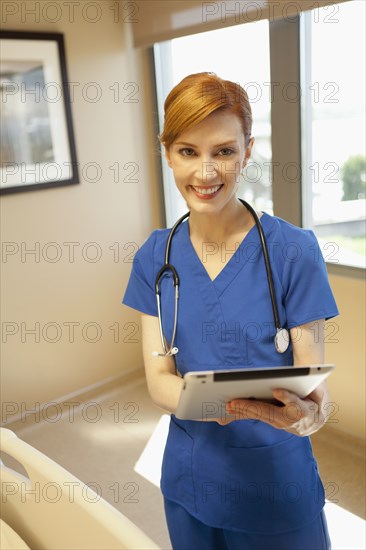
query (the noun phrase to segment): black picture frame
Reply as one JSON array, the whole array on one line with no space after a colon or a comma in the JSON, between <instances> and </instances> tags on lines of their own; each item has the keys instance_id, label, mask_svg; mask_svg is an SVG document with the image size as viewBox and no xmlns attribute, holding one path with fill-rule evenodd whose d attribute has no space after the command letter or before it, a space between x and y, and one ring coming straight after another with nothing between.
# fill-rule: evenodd
<instances>
[{"instance_id":1,"label":"black picture frame","mask_svg":"<svg viewBox=\"0 0 366 550\"><path fill-rule=\"evenodd\" d=\"M0 195L62 186L80 183L73 127L63 34L1 30L0 35L0 105L2 122L1 127L0 164Z\"/></svg>"}]
</instances>

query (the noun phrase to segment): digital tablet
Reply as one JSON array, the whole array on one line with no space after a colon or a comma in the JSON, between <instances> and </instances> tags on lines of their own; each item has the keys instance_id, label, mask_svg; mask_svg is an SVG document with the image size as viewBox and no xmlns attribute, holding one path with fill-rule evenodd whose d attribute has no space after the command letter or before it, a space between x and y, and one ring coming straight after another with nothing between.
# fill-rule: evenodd
<instances>
[{"instance_id":1,"label":"digital tablet","mask_svg":"<svg viewBox=\"0 0 366 550\"><path fill-rule=\"evenodd\" d=\"M285 389L303 398L310 394L336 367L332 364L321 365L270 367L194 371L186 373L183 378L184 382L175 416L180 419L186 419L199 420L211 418L227 418L231 415L226 414L226 402L236 398L246 398L272 402L282 406L283 403L275 400L272 391L275 387Z\"/></svg>"}]
</instances>

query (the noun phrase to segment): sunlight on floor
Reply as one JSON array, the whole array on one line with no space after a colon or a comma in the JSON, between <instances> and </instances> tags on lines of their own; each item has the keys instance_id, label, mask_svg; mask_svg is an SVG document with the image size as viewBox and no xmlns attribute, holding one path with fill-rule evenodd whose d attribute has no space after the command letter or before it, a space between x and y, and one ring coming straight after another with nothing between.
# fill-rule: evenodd
<instances>
[{"instance_id":1,"label":"sunlight on floor","mask_svg":"<svg viewBox=\"0 0 366 550\"><path fill-rule=\"evenodd\" d=\"M329 531L332 543L332 550L365 550L366 546L366 522L361 518L353 514L333 503L326 502L325 509Z\"/></svg>"},{"instance_id":2,"label":"sunlight on floor","mask_svg":"<svg viewBox=\"0 0 366 550\"><path fill-rule=\"evenodd\" d=\"M361 518L351 513L332 502L326 501L325 511L332 543L332 550L365 550L366 546L366 522ZM162 415L153 433L135 465L134 470L146 479L158 487L160 487L160 476L163 453L168 433L170 416L168 415Z\"/></svg>"},{"instance_id":3,"label":"sunlight on floor","mask_svg":"<svg viewBox=\"0 0 366 550\"><path fill-rule=\"evenodd\" d=\"M161 467L164 449L168 433L170 416L164 413L161 417L154 431L135 465L134 470L136 472L148 480L159 488L160 488L160 477Z\"/></svg>"}]
</instances>

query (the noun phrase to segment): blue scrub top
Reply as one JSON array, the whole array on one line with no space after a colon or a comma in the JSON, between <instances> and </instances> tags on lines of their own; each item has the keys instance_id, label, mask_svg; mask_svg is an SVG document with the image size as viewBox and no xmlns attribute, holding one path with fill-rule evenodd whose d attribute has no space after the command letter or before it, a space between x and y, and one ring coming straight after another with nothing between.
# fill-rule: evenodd
<instances>
[{"instance_id":1,"label":"blue scrub top","mask_svg":"<svg viewBox=\"0 0 366 550\"><path fill-rule=\"evenodd\" d=\"M324 506L324 490L318 472L309 437L299 437L273 427L259 420L237 420L223 427L215 422L181 420L172 415L162 466L161 488L165 497L181 504L195 517L210 526L262 534L275 534L299 528L311 522ZM218 276L212 282L191 242L188 222L182 222L172 240L170 259L180 277L178 317L175 345L180 349L175 358L178 371L183 375L188 371L227 368L293 365L292 345L284 354L277 353L274 344L275 328L266 272L258 231L254 225ZM297 227L279 218L263 213L261 222L266 238L273 275L281 326L288 329L323 318L329 319L339 314L328 280L325 264L314 232ZM130 278L123 300L124 304L150 315L157 316L155 281L157 273L163 264L166 242L170 229L155 230L136 253ZM166 273L160 284L164 335L170 343L173 326L174 292L171 274ZM220 249L224 265L227 250L223 242ZM206 251L208 256L213 245L208 244Z\"/></svg>"}]
</instances>

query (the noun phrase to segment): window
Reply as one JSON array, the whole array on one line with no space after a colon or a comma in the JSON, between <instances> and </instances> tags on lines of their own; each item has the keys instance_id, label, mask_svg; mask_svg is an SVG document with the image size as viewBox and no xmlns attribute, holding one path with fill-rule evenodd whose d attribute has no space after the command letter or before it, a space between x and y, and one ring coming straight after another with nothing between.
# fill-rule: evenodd
<instances>
[{"instance_id":1,"label":"window","mask_svg":"<svg viewBox=\"0 0 366 550\"><path fill-rule=\"evenodd\" d=\"M366 2L361 0L350 1L303 12L300 16L271 21L263 20L162 42L154 46L157 87L161 132L163 117L163 102L172 87L188 74L204 71L213 71L224 78L240 83L247 91L253 110L253 135L256 139L252 154L252 161L247 167L240 185L239 196L249 201L257 209L278 215L294 223L314 230L328 266L346 265L341 271L358 276L361 272L347 267L365 268L366 250L365 226L366 218L365 117L365 43L364 26ZM163 175L167 225L171 226L187 208L175 187L171 171L163 161ZM301 91L301 140L298 130L300 123L300 100L295 106L271 99L272 80L286 86L290 84ZM291 186L270 168L288 161L299 163L301 146L301 190L298 179ZM291 141L283 138L283 120L291 129ZM297 55L300 35L301 55ZM275 157L272 161L272 135Z\"/></svg>"},{"instance_id":2,"label":"window","mask_svg":"<svg viewBox=\"0 0 366 550\"><path fill-rule=\"evenodd\" d=\"M193 73L211 71L223 78L238 83L247 91L253 112L253 125L252 134L255 138L251 161L244 171L238 195L249 202L257 209L273 213L271 185L271 133L270 120L271 116L270 89L269 28L268 21L260 21L176 39L155 45L155 61L157 78L160 124L160 131L162 131L163 113L163 102L170 89L186 76ZM179 216L187 211L186 205L176 189L171 173L164 162L163 170L167 225L171 226Z\"/></svg>"},{"instance_id":3,"label":"window","mask_svg":"<svg viewBox=\"0 0 366 550\"><path fill-rule=\"evenodd\" d=\"M326 262L365 268L366 171L365 142L365 41L364 26L366 5L364 1L354 0L343 4L335 5L306 12L301 15L302 62L302 148L303 225L315 229Z\"/></svg>"}]
</instances>

